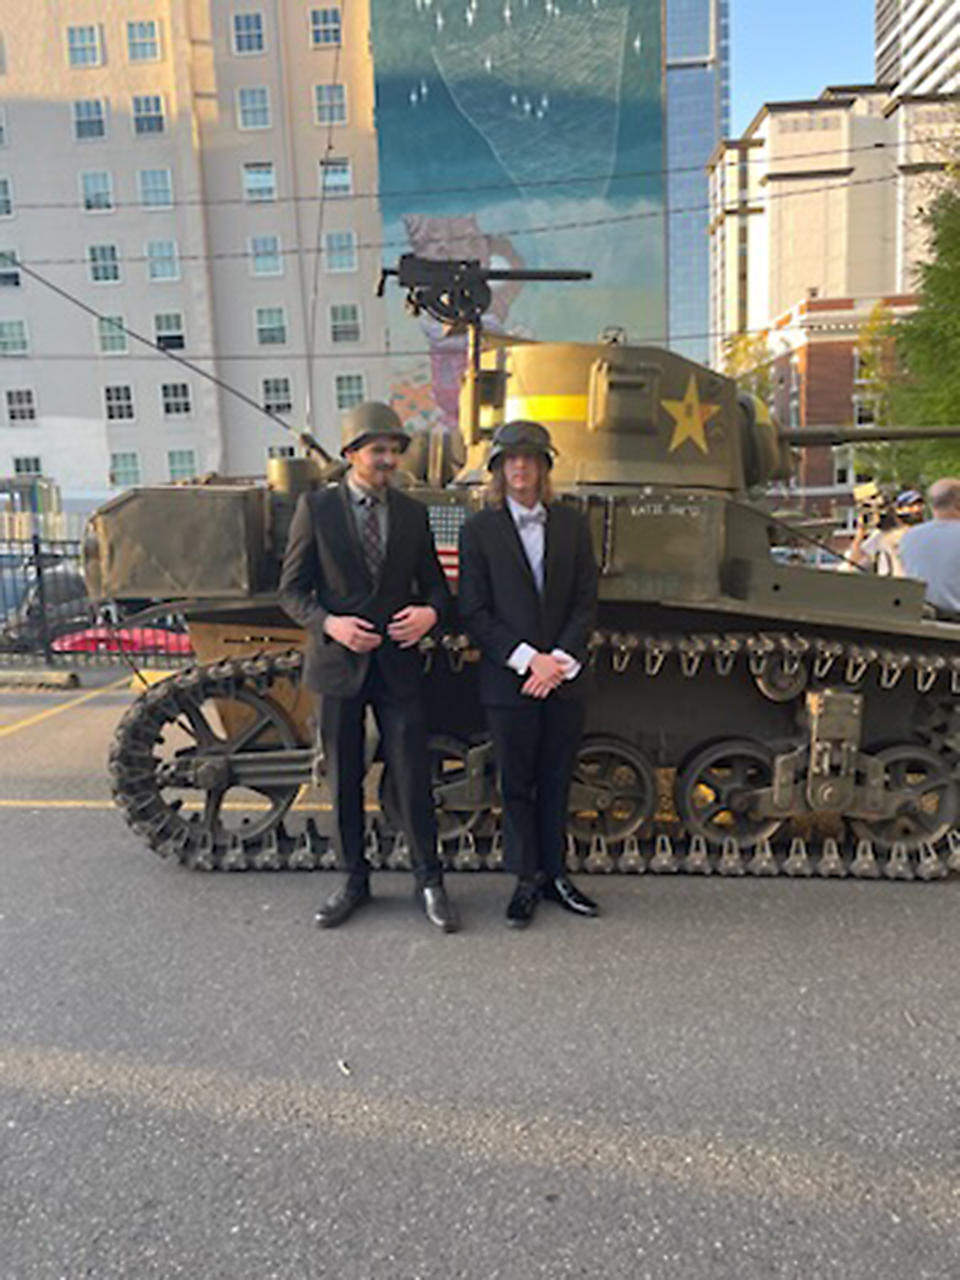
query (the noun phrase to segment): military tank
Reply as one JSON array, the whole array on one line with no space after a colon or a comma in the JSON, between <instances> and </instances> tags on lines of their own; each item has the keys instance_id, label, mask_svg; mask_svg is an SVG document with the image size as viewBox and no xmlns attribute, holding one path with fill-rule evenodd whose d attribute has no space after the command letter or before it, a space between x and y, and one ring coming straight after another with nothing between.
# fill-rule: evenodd
<instances>
[{"instance_id":1,"label":"military tank","mask_svg":"<svg viewBox=\"0 0 960 1280\"><path fill-rule=\"evenodd\" d=\"M960 865L960 628L926 617L922 583L783 563L770 553L779 523L753 497L791 473L791 445L888 438L905 432L834 428L786 432L730 378L666 350L617 342L553 343L482 339L491 278L474 262L437 262L406 256L395 271L411 305L470 332L470 360L461 396L462 450L437 437L418 450L423 474L408 477L411 493L427 505L442 560L455 583L458 527L483 501L486 451L497 424L530 417L546 424L559 451L552 477L559 498L586 513L600 570L598 625L591 642L594 689L570 798L568 861L575 870L939 879ZM300 687L301 635L277 606L276 586L293 505L302 490L331 481L336 467L315 455L270 461L265 482L219 480L130 490L100 508L89 522L86 558L87 587L94 598L149 598L187 618L198 664L146 689L122 718L109 755L113 794L130 827L155 851L194 868L332 867L335 858L325 838L308 697ZM498 867L502 861L495 771L476 690L474 648L457 626L423 647L435 797L445 855L456 868ZM383 778L368 830L368 856L374 865L406 866L409 854L392 818L389 778Z\"/></svg>"}]
</instances>

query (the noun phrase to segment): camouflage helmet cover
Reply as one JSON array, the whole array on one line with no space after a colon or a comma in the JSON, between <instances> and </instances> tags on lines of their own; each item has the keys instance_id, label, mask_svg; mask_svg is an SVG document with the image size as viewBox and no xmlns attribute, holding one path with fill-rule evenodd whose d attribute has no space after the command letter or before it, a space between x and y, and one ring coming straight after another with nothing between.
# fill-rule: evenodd
<instances>
[{"instance_id":1,"label":"camouflage helmet cover","mask_svg":"<svg viewBox=\"0 0 960 1280\"><path fill-rule=\"evenodd\" d=\"M494 434L487 465L490 470L507 455L513 453L535 453L545 457L548 467L552 467L553 457L556 452L547 429L539 423L527 420L514 420L501 425Z\"/></svg>"},{"instance_id":2,"label":"camouflage helmet cover","mask_svg":"<svg viewBox=\"0 0 960 1280\"><path fill-rule=\"evenodd\" d=\"M341 455L345 456L353 450L361 447L373 439L385 437L397 440L403 452L409 447L410 438L396 412L387 403L368 401L357 405L344 416L342 424L342 442Z\"/></svg>"}]
</instances>

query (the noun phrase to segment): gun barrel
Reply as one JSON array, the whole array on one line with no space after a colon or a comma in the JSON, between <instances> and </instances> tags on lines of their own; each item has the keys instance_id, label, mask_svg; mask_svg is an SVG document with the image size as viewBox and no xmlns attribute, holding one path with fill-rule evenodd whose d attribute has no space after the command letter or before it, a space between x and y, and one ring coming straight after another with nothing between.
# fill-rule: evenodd
<instances>
[{"instance_id":1,"label":"gun barrel","mask_svg":"<svg viewBox=\"0 0 960 1280\"><path fill-rule=\"evenodd\" d=\"M917 441L939 439L960 439L960 425L936 426L857 427L821 425L817 425L780 431L780 439L786 443L799 446L866 444L900 441Z\"/></svg>"}]
</instances>

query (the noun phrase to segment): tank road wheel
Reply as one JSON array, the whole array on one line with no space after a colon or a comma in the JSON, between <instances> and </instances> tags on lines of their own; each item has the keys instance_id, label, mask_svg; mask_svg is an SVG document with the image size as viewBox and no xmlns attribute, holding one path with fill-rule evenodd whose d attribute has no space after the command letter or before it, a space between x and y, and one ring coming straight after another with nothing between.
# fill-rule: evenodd
<instances>
[{"instance_id":1,"label":"tank road wheel","mask_svg":"<svg viewBox=\"0 0 960 1280\"><path fill-rule=\"evenodd\" d=\"M152 687L131 707L119 725L110 756L114 798L133 829L159 853L208 870L220 864L222 854L229 850L228 865L241 866L267 841L277 854L278 828L310 774L311 750L302 747L288 714L265 692L275 676L295 680L300 672L294 657L260 660L252 678L246 678L245 663L222 663L190 670Z\"/></svg>"},{"instance_id":2,"label":"tank road wheel","mask_svg":"<svg viewBox=\"0 0 960 1280\"><path fill-rule=\"evenodd\" d=\"M871 821L864 819L851 819L851 827L858 837L872 839L880 848L887 849L901 841L909 853L916 851L923 842L937 844L953 826L960 810L957 787L952 777L948 762L923 746L905 743L882 749L875 757L883 763L886 771L887 789L903 793L894 816Z\"/></svg>"},{"instance_id":3,"label":"tank road wheel","mask_svg":"<svg viewBox=\"0 0 960 1280\"><path fill-rule=\"evenodd\" d=\"M733 837L741 848L748 849L774 834L782 820L756 815L752 810L753 793L771 786L773 775L773 755L762 745L749 740L729 739L713 744L692 757L679 775L676 788L677 809L689 835L702 835L712 845L721 845L726 838Z\"/></svg>"},{"instance_id":4,"label":"tank road wheel","mask_svg":"<svg viewBox=\"0 0 960 1280\"><path fill-rule=\"evenodd\" d=\"M458 739L444 735L431 735L428 741L432 787L434 796L438 833L440 841L452 841L475 829L482 818L490 812L490 796L485 786L482 797L469 794L467 786L470 774L469 746ZM391 829L398 831L403 827L389 770L385 767L381 775L379 790L379 801L382 814Z\"/></svg>"},{"instance_id":5,"label":"tank road wheel","mask_svg":"<svg viewBox=\"0 0 960 1280\"><path fill-rule=\"evenodd\" d=\"M621 841L636 833L654 814L656 802L656 784L653 770L643 754L621 739L587 738L580 748L574 768L569 803L568 829L577 840L588 844L594 836L602 836L608 844Z\"/></svg>"}]
</instances>

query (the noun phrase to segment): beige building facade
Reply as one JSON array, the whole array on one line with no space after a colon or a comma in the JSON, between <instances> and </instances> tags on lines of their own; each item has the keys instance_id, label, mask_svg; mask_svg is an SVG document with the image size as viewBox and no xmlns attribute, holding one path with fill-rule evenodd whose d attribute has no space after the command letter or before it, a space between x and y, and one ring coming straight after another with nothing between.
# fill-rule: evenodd
<instances>
[{"instance_id":1,"label":"beige building facade","mask_svg":"<svg viewBox=\"0 0 960 1280\"><path fill-rule=\"evenodd\" d=\"M146 0L126 3L85 0L31 6L0 0L0 355L0 472L52 475L75 505L89 505L113 489L204 473L262 474L269 451L292 450L296 438L256 409L262 405L298 431L308 427L331 451L338 447L340 412L364 397L384 394L388 338L383 307L374 295L380 264L378 203L376 146L367 5L312 5L293 0Z\"/></svg>"},{"instance_id":2,"label":"beige building facade","mask_svg":"<svg viewBox=\"0 0 960 1280\"><path fill-rule=\"evenodd\" d=\"M764 104L742 137L722 143L710 164L712 361L722 365L726 341L739 334L761 335L800 301L809 298L871 298L909 293L916 287L916 269L928 246L920 213L935 192L960 121L960 104L945 96L892 97L883 86L829 87L815 100Z\"/></svg>"}]
</instances>

